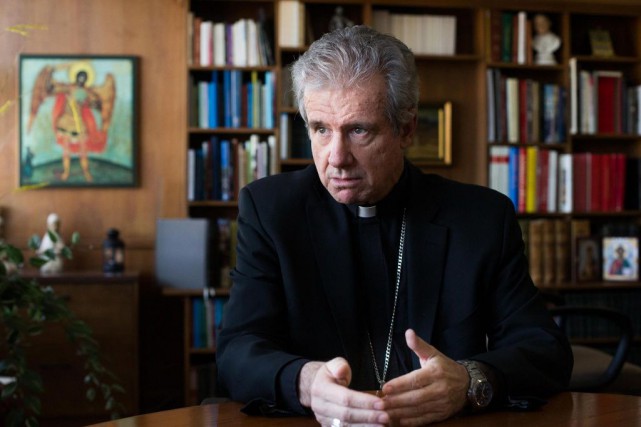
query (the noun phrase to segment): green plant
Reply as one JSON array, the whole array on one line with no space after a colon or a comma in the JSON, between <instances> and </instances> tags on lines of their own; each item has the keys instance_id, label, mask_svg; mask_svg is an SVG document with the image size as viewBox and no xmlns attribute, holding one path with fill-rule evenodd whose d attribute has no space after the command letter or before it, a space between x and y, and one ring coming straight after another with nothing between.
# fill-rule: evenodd
<instances>
[{"instance_id":1,"label":"green plant","mask_svg":"<svg viewBox=\"0 0 641 427\"><path fill-rule=\"evenodd\" d=\"M0 240L0 331L4 334L4 338L0 343L0 376L11 380L0 386L0 412L7 412L3 423L8 426L37 426L41 408L40 395L43 391L42 380L38 373L27 365L27 353L31 338L42 333L45 325L53 322L61 324L70 343L76 347L78 356L84 359L86 395L88 400L94 401L99 394L104 401L104 408L110 412L112 418L118 418L125 408L117 399L119 393L125 393L116 376L102 363L98 341L93 338L91 329L86 323L76 317L62 298L55 294L51 287L42 287L33 279L29 279L20 275L16 267L22 265L24 261L22 251ZM30 264L35 267L39 267L57 256L52 249L40 256L30 257ZM70 247L64 247L60 255L70 259L72 255ZM28 245L34 250L39 245L38 238L32 238ZM78 233L73 233L72 246L78 242ZM57 239L54 233L49 232L49 236L55 244Z\"/></svg>"}]
</instances>

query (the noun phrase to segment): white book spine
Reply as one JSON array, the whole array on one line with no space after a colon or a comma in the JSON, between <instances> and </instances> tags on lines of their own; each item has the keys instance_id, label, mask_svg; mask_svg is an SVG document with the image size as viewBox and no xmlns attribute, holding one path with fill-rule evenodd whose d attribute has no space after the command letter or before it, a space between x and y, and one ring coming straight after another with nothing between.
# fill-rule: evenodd
<instances>
[{"instance_id":1,"label":"white book spine","mask_svg":"<svg viewBox=\"0 0 641 427\"><path fill-rule=\"evenodd\" d=\"M559 204L558 211L561 213L571 213L573 209L573 173L572 160L573 158L571 153L561 153L559 156L559 174L558 183L559 181L558 196Z\"/></svg>"}]
</instances>

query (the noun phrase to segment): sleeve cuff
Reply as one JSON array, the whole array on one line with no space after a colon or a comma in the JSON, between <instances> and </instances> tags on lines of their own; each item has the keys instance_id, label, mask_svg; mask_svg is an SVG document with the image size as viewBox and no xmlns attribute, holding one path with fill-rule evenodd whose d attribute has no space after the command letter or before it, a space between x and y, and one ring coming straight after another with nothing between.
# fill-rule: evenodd
<instances>
[{"instance_id":1,"label":"sleeve cuff","mask_svg":"<svg viewBox=\"0 0 641 427\"><path fill-rule=\"evenodd\" d=\"M278 396L278 406L284 407L297 414L304 415L310 415L312 410L301 405L298 394L298 378L303 365L309 362L309 360L300 358L302 359L296 359L290 362L282 368L277 378Z\"/></svg>"}]
</instances>

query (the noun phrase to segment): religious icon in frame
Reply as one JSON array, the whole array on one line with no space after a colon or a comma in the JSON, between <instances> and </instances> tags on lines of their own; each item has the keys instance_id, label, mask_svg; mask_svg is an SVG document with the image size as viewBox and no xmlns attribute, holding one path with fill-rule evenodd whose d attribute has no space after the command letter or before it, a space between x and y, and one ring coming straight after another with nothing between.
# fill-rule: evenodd
<instances>
[{"instance_id":1,"label":"religious icon in frame","mask_svg":"<svg viewBox=\"0 0 641 427\"><path fill-rule=\"evenodd\" d=\"M51 55L39 55L23 54L20 58L19 85L20 95L20 152L19 183L21 187L126 187L136 185L137 58L129 56Z\"/></svg>"},{"instance_id":2,"label":"religious icon in frame","mask_svg":"<svg viewBox=\"0 0 641 427\"><path fill-rule=\"evenodd\" d=\"M635 281L639 280L638 245L638 237L603 237L603 279L615 281Z\"/></svg>"}]
</instances>

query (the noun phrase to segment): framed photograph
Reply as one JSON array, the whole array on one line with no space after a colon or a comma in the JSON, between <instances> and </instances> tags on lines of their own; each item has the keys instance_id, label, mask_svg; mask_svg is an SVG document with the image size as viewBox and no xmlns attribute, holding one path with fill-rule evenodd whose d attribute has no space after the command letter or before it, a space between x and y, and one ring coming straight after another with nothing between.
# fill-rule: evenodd
<instances>
[{"instance_id":1,"label":"framed photograph","mask_svg":"<svg viewBox=\"0 0 641 427\"><path fill-rule=\"evenodd\" d=\"M601 247L599 239L591 237L579 237L576 242L576 278L577 282L584 282L597 281L601 280Z\"/></svg>"},{"instance_id":2,"label":"framed photograph","mask_svg":"<svg viewBox=\"0 0 641 427\"><path fill-rule=\"evenodd\" d=\"M614 56L614 51L611 39L610 34L607 30L599 29L593 29L589 31L589 36L592 55L596 56L605 57L610 57Z\"/></svg>"},{"instance_id":3,"label":"framed photograph","mask_svg":"<svg viewBox=\"0 0 641 427\"><path fill-rule=\"evenodd\" d=\"M603 279L614 281L636 281L639 279L638 248L638 237L603 237Z\"/></svg>"},{"instance_id":4,"label":"framed photograph","mask_svg":"<svg viewBox=\"0 0 641 427\"><path fill-rule=\"evenodd\" d=\"M20 123L20 152L19 187L124 187L135 186L137 181L137 95L137 58L129 56L105 56L31 55L24 54L19 59Z\"/></svg>"},{"instance_id":5,"label":"framed photograph","mask_svg":"<svg viewBox=\"0 0 641 427\"><path fill-rule=\"evenodd\" d=\"M408 159L420 165L451 165L452 161L451 153L452 137L452 105L450 101L441 103L425 105L419 105L417 128L413 143L406 149L406 155Z\"/></svg>"}]
</instances>

